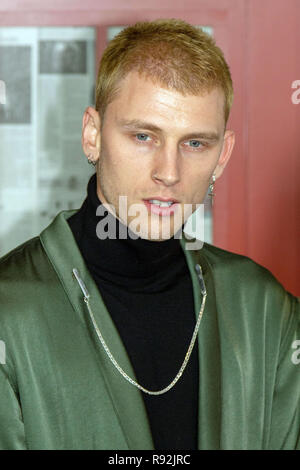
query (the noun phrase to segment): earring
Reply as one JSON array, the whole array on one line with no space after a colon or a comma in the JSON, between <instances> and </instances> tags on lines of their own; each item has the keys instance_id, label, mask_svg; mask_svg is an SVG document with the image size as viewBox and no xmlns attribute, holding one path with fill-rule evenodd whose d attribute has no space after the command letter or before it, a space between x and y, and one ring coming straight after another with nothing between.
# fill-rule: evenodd
<instances>
[{"instance_id":1,"label":"earring","mask_svg":"<svg viewBox=\"0 0 300 470\"><path fill-rule=\"evenodd\" d=\"M213 200L215 195L214 190L214 186L216 179L215 173L214 175L213 173L212 180L212 181L209 186L209 191L208 196L212 197L211 198L211 202L213 206Z\"/></svg>"},{"instance_id":2,"label":"earring","mask_svg":"<svg viewBox=\"0 0 300 470\"><path fill-rule=\"evenodd\" d=\"M89 154L87 158L88 158L88 163L94 165L95 167L96 163L93 159L93 158L92 154Z\"/></svg>"}]
</instances>

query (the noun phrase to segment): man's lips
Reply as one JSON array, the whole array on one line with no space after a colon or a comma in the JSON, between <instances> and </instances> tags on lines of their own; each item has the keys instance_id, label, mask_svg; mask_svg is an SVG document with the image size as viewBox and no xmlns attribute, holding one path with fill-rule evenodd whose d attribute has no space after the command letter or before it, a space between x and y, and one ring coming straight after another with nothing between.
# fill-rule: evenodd
<instances>
[{"instance_id":1,"label":"man's lips","mask_svg":"<svg viewBox=\"0 0 300 470\"><path fill-rule=\"evenodd\" d=\"M169 216L173 214L178 206L178 201L172 198L164 198L152 197L154 198L145 199L143 200L148 210L148 212L154 214L162 216ZM162 207L152 202L150 202L154 200L155 201L167 202L172 203L171 205Z\"/></svg>"},{"instance_id":2,"label":"man's lips","mask_svg":"<svg viewBox=\"0 0 300 470\"><path fill-rule=\"evenodd\" d=\"M156 197L154 196L152 197L150 197L146 199L142 199L145 201L158 200L163 202L167 202L178 203L179 201L173 198Z\"/></svg>"}]
</instances>

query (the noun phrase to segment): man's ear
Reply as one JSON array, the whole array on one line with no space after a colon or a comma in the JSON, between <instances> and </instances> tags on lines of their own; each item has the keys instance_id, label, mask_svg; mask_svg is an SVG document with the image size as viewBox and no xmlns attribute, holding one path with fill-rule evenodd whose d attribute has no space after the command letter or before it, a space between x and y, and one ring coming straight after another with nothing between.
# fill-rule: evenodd
<instances>
[{"instance_id":1,"label":"man's ear","mask_svg":"<svg viewBox=\"0 0 300 470\"><path fill-rule=\"evenodd\" d=\"M223 145L221 153L214 173L216 177L216 179L220 177L231 156L233 148L234 148L235 140L235 136L234 131L230 130L226 130L224 136Z\"/></svg>"},{"instance_id":2,"label":"man's ear","mask_svg":"<svg viewBox=\"0 0 300 470\"><path fill-rule=\"evenodd\" d=\"M90 162L96 164L99 158L100 152L101 138L100 131L101 125L99 113L92 107L90 105L85 111L83 115L82 124L82 134L81 141L83 150L86 156Z\"/></svg>"}]
</instances>

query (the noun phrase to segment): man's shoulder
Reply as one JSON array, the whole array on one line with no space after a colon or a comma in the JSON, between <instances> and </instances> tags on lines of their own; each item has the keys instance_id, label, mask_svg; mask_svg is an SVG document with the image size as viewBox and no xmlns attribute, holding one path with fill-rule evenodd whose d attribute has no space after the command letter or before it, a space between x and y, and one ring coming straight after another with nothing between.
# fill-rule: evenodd
<instances>
[{"instance_id":1,"label":"man's shoulder","mask_svg":"<svg viewBox=\"0 0 300 470\"><path fill-rule=\"evenodd\" d=\"M66 229L70 231L66 222L66 219L77 211L71 210L69 211L62 211L56 215L54 219L50 223L40 234L26 241L9 252L0 258L0 280L10 277L13 279L17 279L21 277L28 280L32 277L38 278L44 270L46 276L49 271L49 265L51 261L45 247L44 239L48 237L48 234L51 234L50 244L54 244L59 243L63 245L70 242L69 238L68 241L63 241L65 233L61 231Z\"/></svg>"},{"instance_id":2,"label":"man's shoulder","mask_svg":"<svg viewBox=\"0 0 300 470\"><path fill-rule=\"evenodd\" d=\"M299 298L288 292L285 288L268 269L246 256L234 253L208 244L204 244L203 253L212 273L213 284L219 313L223 311L226 318L232 314L237 325L240 321L242 325L250 322L255 331L258 326L262 328L268 327L274 337L281 331L285 333L290 331L292 335L300 319L300 307Z\"/></svg>"},{"instance_id":3,"label":"man's shoulder","mask_svg":"<svg viewBox=\"0 0 300 470\"><path fill-rule=\"evenodd\" d=\"M262 267L250 258L250 257L227 250L205 242L202 249L207 257L209 257L211 263L218 263L222 262L226 263L230 262L241 263L253 264L259 267Z\"/></svg>"},{"instance_id":4,"label":"man's shoulder","mask_svg":"<svg viewBox=\"0 0 300 470\"><path fill-rule=\"evenodd\" d=\"M247 256L239 254L205 243L204 244L202 250L205 258L211 269L215 284L220 290L221 286L227 286L230 292L234 291L235 296L239 293L244 297L259 296L262 302L268 296L274 299L281 299L288 295L293 297L270 270Z\"/></svg>"},{"instance_id":5,"label":"man's shoulder","mask_svg":"<svg viewBox=\"0 0 300 470\"><path fill-rule=\"evenodd\" d=\"M29 240L18 246L5 255L0 260L0 289L2 300L5 296L5 292L17 292L23 289L23 287L29 288L33 282L37 282L40 280L47 281L50 275L51 270L49 270L49 260L42 246L39 236L37 236Z\"/></svg>"},{"instance_id":6,"label":"man's shoulder","mask_svg":"<svg viewBox=\"0 0 300 470\"><path fill-rule=\"evenodd\" d=\"M270 271L270 270L258 263L248 256L232 252L210 244L204 243L202 250L205 257L213 270L214 271L229 271L231 275L235 276L235 275L239 276L242 274L251 278L255 277L255 279L261 278L268 279L271 281L277 281Z\"/></svg>"},{"instance_id":7,"label":"man's shoulder","mask_svg":"<svg viewBox=\"0 0 300 470\"><path fill-rule=\"evenodd\" d=\"M57 276L54 270L41 242L40 236L36 236L13 249L0 259L0 296L1 300L0 313L0 320L2 328L7 320L14 322L15 327L18 327L19 322L24 320L25 316L34 316L37 309L39 309L44 299L52 298L57 288Z\"/></svg>"},{"instance_id":8,"label":"man's shoulder","mask_svg":"<svg viewBox=\"0 0 300 470\"><path fill-rule=\"evenodd\" d=\"M14 279L21 279L27 280L31 278L33 274L37 275L37 268L39 271L45 261L47 262L45 253L41 244L40 237L38 236L30 239L18 246L0 258L0 280L2 284L6 279L11 281Z\"/></svg>"}]
</instances>

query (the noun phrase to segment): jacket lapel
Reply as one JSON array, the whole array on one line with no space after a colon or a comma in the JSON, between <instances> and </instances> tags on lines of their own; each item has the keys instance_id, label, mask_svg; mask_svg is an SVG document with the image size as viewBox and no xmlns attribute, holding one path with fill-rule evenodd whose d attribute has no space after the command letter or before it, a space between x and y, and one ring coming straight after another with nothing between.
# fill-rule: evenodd
<instances>
[{"instance_id":1,"label":"jacket lapel","mask_svg":"<svg viewBox=\"0 0 300 470\"><path fill-rule=\"evenodd\" d=\"M198 430L198 449L219 449L220 445L221 415L220 411L221 395L221 361L219 331L217 314L216 301L213 278L213 269L205 255L207 249L205 243L203 249L191 250L185 250L187 241L184 236L181 241L182 247L185 254L193 285L195 312L196 318L198 317L202 297L199 283L195 269L197 262L201 266L206 287L207 295L205 307L198 334L199 373Z\"/></svg>"},{"instance_id":2,"label":"jacket lapel","mask_svg":"<svg viewBox=\"0 0 300 470\"><path fill-rule=\"evenodd\" d=\"M128 449L154 449L152 437L141 392L134 386L124 379L113 365L107 355L97 336L91 321L83 298L83 294L77 282L72 273L73 268L77 269L90 295L90 305L101 332L114 357L126 373L136 381L136 378L131 363L119 334L105 306L99 291L87 269L69 226L65 220L77 211L62 211L54 220L51 225L41 233L40 238L46 252L59 278L74 309L82 322L88 325L92 333L95 345L98 350L101 363L101 371L110 397L117 415L120 426L128 445Z\"/></svg>"}]
</instances>

